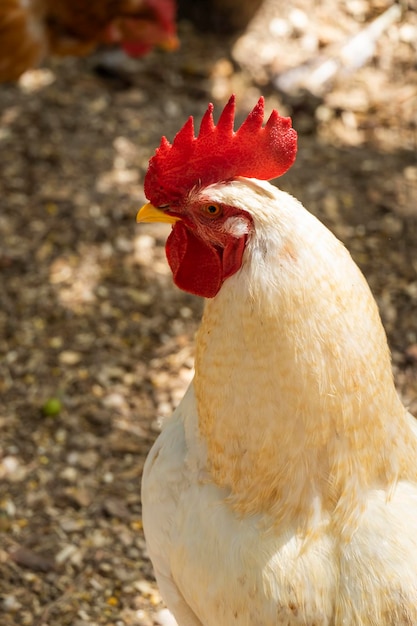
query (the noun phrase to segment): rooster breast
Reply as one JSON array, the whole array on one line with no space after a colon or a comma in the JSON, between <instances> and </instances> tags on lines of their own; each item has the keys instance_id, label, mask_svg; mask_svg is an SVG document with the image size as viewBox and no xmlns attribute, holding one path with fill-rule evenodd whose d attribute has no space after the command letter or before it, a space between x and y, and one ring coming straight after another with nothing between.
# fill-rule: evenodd
<instances>
[{"instance_id":1,"label":"rooster breast","mask_svg":"<svg viewBox=\"0 0 417 626\"><path fill-rule=\"evenodd\" d=\"M259 516L238 519L227 504L227 492L210 482L205 472L205 449L198 437L194 390L192 384L181 404L166 425L147 459L143 475L142 494L144 513L143 519L148 548L161 592L181 626L213 625L224 626L236 623L240 626L290 624L299 624L296 593L292 590L298 585L306 590L305 604L308 613L317 625L328 624L332 613L331 599L335 578L331 556L332 542L328 536L314 542L300 555L301 543L293 529L277 538Z\"/></svg>"},{"instance_id":2,"label":"rooster breast","mask_svg":"<svg viewBox=\"0 0 417 626\"><path fill-rule=\"evenodd\" d=\"M227 492L210 482L205 472L205 449L198 437L196 405L192 384L185 397L157 440L145 464L142 488L144 515L143 519L148 548L160 590L180 626L229 626L234 623L240 626L299 626L309 624L320 626L341 626L346 624L361 626L397 626L417 623L417 535L410 531L410 523L417 518L417 488L408 483L400 483L389 503L383 491L371 491L358 530L348 543L333 535L329 519L323 517L320 532L306 539L299 535L295 526L276 534L268 519L261 516L237 517L228 505Z\"/></svg>"}]
</instances>

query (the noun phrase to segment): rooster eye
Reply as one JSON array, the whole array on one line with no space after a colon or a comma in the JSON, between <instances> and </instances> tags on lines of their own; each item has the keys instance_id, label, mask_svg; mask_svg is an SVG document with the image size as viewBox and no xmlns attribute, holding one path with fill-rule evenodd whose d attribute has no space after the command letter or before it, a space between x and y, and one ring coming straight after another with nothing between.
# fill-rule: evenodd
<instances>
[{"instance_id":1,"label":"rooster eye","mask_svg":"<svg viewBox=\"0 0 417 626\"><path fill-rule=\"evenodd\" d=\"M220 205L212 203L210 204L204 205L202 208L203 212L209 217L217 217L222 213L222 209Z\"/></svg>"}]
</instances>

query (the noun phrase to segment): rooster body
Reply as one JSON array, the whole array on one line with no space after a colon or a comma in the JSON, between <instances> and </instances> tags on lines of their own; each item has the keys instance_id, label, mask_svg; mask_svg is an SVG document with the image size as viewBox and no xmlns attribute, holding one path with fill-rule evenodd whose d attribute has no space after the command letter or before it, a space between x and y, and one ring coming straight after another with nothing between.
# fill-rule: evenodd
<instances>
[{"instance_id":1,"label":"rooster body","mask_svg":"<svg viewBox=\"0 0 417 626\"><path fill-rule=\"evenodd\" d=\"M184 198L159 212L176 222L166 250L177 284L198 291L185 266L199 239L206 272L217 271L204 247L210 238L223 266L223 280L208 300L196 341L195 379L151 451L143 473L143 519L148 547L161 592L181 626L251 626L255 625L378 626L417 624L417 429L413 417L404 409L393 384L388 346L377 308L366 281L342 244L295 199L266 182L237 175L232 179L192 188ZM209 217L204 231L200 217L201 208L212 215L219 208L218 222ZM185 247L184 240L183 222L193 233ZM145 206L141 213L145 221L151 219ZM150 163L151 179L158 163ZM236 240L245 242L239 263L241 248Z\"/></svg>"}]
</instances>

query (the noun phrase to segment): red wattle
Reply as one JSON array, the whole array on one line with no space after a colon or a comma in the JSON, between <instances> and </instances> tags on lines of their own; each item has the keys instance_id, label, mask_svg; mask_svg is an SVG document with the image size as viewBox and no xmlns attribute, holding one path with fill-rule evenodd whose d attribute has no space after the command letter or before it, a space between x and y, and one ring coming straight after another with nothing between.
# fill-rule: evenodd
<instances>
[{"instance_id":1,"label":"red wattle","mask_svg":"<svg viewBox=\"0 0 417 626\"><path fill-rule=\"evenodd\" d=\"M240 268L245 244L245 237L238 239L231 236L230 241L224 249L211 246L195 235L182 221L178 221L173 228L167 240L166 251L168 262L173 273L174 281L178 287L190 293L207 298L212 298L217 294L225 279L233 274Z\"/></svg>"},{"instance_id":2,"label":"red wattle","mask_svg":"<svg viewBox=\"0 0 417 626\"><path fill-rule=\"evenodd\" d=\"M232 275L241 267L243 255L246 243L247 237L244 236L237 238L231 236L230 240L224 249L222 258L223 276L223 280L224 280Z\"/></svg>"},{"instance_id":3,"label":"red wattle","mask_svg":"<svg viewBox=\"0 0 417 626\"><path fill-rule=\"evenodd\" d=\"M131 41L133 42L125 41L127 42L122 42L121 46L126 54L133 58L137 58L146 55L152 48L152 44Z\"/></svg>"}]
</instances>

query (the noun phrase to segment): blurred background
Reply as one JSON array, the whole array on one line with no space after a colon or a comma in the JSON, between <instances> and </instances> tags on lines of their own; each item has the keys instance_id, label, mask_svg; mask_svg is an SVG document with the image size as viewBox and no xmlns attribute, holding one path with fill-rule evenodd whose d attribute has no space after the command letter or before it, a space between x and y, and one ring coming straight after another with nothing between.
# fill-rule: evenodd
<instances>
[{"instance_id":1,"label":"blurred background","mask_svg":"<svg viewBox=\"0 0 417 626\"><path fill-rule=\"evenodd\" d=\"M417 416L417 0L394 3L382 0L181 0L178 7L170 0L119 0L107 15L104 2L75 1L1 0L0 9L0 621L3 626L145 626L170 624L154 581L146 552L141 526L140 481L144 460L164 418L171 414L193 375L193 338L202 311L203 301L174 288L164 254L167 225L135 225L135 214L144 201L143 179L147 164L163 134L171 140L190 114L198 123L211 100L218 114L232 92L237 95L238 124L264 94L267 114L274 108L291 117L300 137L297 163L278 183L318 216L346 245L365 274L377 300L390 343L397 386L404 402Z\"/></svg>"}]
</instances>

